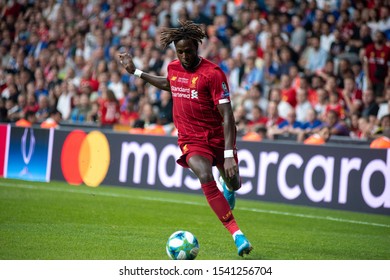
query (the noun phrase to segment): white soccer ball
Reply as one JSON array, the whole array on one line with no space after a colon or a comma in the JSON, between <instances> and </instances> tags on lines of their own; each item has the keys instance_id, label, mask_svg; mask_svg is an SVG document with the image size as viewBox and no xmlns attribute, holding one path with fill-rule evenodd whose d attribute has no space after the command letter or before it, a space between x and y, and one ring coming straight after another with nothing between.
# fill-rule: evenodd
<instances>
[{"instance_id":1,"label":"white soccer ball","mask_svg":"<svg viewBox=\"0 0 390 280\"><path fill-rule=\"evenodd\" d=\"M166 250L169 257L174 260L191 260L195 259L199 251L199 244L197 238L190 232L181 230L173 233L168 239L166 246Z\"/></svg>"}]
</instances>

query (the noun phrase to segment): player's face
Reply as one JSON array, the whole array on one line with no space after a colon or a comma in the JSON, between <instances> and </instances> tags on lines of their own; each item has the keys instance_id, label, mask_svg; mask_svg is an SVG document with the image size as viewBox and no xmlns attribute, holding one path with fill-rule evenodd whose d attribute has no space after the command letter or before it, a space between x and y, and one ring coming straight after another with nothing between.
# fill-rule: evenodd
<instances>
[{"instance_id":1,"label":"player's face","mask_svg":"<svg viewBox=\"0 0 390 280\"><path fill-rule=\"evenodd\" d=\"M181 40L179 41L175 44L177 56L182 66L187 70L192 70L197 66L199 62L199 58L197 54L197 47L193 41L188 39L186 40Z\"/></svg>"}]
</instances>

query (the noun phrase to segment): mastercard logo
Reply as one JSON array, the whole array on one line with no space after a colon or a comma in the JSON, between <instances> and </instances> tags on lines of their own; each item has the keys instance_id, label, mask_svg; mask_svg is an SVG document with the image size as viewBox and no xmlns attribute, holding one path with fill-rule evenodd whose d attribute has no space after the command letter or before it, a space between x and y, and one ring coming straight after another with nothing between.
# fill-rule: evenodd
<instances>
[{"instance_id":1,"label":"mastercard logo","mask_svg":"<svg viewBox=\"0 0 390 280\"><path fill-rule=\"evenodd\" d=\"M104 134L99 131L93 131L87 134L86 132L79 130L75 130L70 133L65 140L63 146L61 153L61 165L63 176L68 183L74 185L79 185L84 182L87 186L96 187L103 181L107 173L110 163L110 152L108 140Z\"/></svg>"}]
</instances>

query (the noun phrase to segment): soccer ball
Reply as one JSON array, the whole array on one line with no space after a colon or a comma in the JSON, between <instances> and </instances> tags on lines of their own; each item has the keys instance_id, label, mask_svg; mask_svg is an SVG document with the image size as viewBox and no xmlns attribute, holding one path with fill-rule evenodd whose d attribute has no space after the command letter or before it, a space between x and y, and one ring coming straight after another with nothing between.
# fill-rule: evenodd
<instances>
[{"instance_id":1,"label":"soccer ball","mask_svg":"<svg viewBox=\"0 0 390 280\"><path fill-rule=\"evenodd\" d=\"M191 260L195 259L199 251L199 244L197 238L191 233L187 231L180 230L173 233L168 239L166 246L166 250L169 257L174 260Z\"/></svg>"}]
</instances>

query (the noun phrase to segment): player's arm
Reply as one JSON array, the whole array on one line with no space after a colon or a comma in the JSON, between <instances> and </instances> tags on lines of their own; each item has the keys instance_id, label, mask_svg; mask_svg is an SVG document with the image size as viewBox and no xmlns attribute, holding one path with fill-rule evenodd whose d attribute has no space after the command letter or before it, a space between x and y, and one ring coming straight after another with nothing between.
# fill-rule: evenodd
<instances>
[{"instance_id":1,"label":"player's arm","mask_svg":"<svg viewBox=\"0 0 390 280\"><path fill-rule=\"evenodd\" d=\"M234 142L236 135L236 130L234 117L232 108L230 102L228 103L218 104L218 109L223 118L223 123L225 143L225 151L229 151L234 149ZM225 156L225 160L224 165L225 173L228 178L234 177L238 172L238 167L236 162L233 156Z\"/></svg>"},{"instance_id":2,"label":"player's arm","mask_svg":"<svg viewBox=\"0 0 390 280\"><path fill-rule=\"evenodd\" d=\"M118 55L121 65L125 68L128 73L135 75L141 78L145 81L162 90L169 91L170 91L170 86L169 82L166 77L158 76L146 73L137 69L136 68L133 61L131 57L128 53L122 53Z\"/></svg>"}]
</instances>

